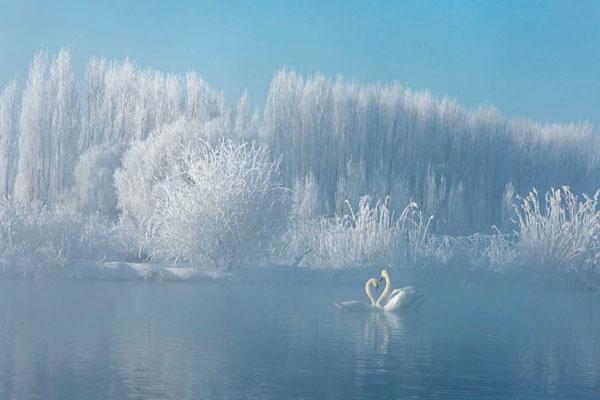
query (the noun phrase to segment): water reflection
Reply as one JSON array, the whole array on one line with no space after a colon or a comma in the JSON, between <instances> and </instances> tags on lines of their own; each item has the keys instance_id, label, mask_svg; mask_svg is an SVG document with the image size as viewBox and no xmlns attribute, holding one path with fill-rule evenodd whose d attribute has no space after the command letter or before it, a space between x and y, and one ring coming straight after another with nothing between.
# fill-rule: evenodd
<instances>
[{"instance_id":1,"label":"water reflection","mask_svg":"<svg viewBox=\"0 0 600 400\"><path fill-rule=\"evenodd\" d=\"M0 398L96 399L105 398L257 398L268 399L295 398L480 398L595 398L600 389L600 301L595 294L561 291L515 291L484 287L467 290L448 288L424 288L429 302L420 312L412 314L373 313L359 314L340 313L329 302L337 298L352 298L354 286L334 286L313 282L258 285L248 284L222 285L207 283L185 284L146 284L67 282L0 282Z\"/></svg>"},{"instance_id":2,"label":"water reflection","mask_svg":"<svg viewBox=\"0 0 600 400\"><path fill-rule=\"evenodd\" d=\"M402 326L400 317L396 313L378 312L372 312L374 313L369 313L364 326L364 342L378 354L386 354L389 350L393 335L398 336L402 334L401 330Z\"/></svg>"}]
</instances>

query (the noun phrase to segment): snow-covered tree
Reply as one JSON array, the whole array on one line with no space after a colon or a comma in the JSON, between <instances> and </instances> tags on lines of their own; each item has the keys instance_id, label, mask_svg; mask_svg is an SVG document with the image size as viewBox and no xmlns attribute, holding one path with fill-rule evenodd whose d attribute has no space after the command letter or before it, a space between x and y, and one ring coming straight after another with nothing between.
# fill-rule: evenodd
<instances>
[{"instance_id":1,"label":"snow-covered tree","mask_svg":"<svg viewBox=\"0 0 600 400\"><path fill-rule=\"evenodd\" d=\"M75 204L78 210L84 214L93 214L98 213L114 220L118 217L117 206L117 197L114 184L114 174L121 164L121 160L124 150L124 145L115 144L117 145L102 144L89 147L80 157L74 171L74 177L75 183L73 192Z\"/></svg>"},{"instance_id":2,"label":"snow-covered tree","mask_svg":"<svg viewBox=\"0 0 600 400\"><path fill-rule=\"evenodd\" d=\"M316 220L320 215L319 191L314 176L310 173L303 179L298 181L293 185L292 206L290 216L291 221L295 223L303 221L307 221Z\"/></svg>"},{"instance_id":3,"label":"snow-covered tree","mask_svg":"<svg viewBox=\"0 0 600 400\"><path fill-rule=\"evenodd\" d=\"M125 154L122 168L117 171L115 178L122 221L139 236L141 250L158 260L220 270L237 267L244 261L255 261L259 255L263 255L273 235L283 229L283 223L288 211L284 201L288 194L278 183L278 162L272 162L266 149L221 140L212 145L207 139L212 135L205 130L215 125L194 126L181 122L155 133L146 140L135 143Z\"/></svg>"},{"instance_id":4,"label":"snow-covered tree","mask_svg":"<svg viewBox=\"0 0 600 400\"><path fill-rule=\"evenodd\" d=\"M48 100L51 116L48 141L49 147L48 152L47 171L48 179L47 199L49 205L56 204L72 185L73 181L73 171L79 155L78 148L80 121L79 101L70 54L67 50L62 49L52 62L49 73L48 92Z\"/></svg>"},{"instance_id":5,"label":"snow-covered tree","mask_svg":"<svg viewBox=\"0 0 600 400\"><path fill-rule=\"evenodd\" d=\"M133 142L122 158L122 167L115 172L115 185L118 195L118 207L121 212L121 221L137 228L143 226L151 216L154 210L151 199L158 183L165 179L167 175L172 174L172 170L175 166L172 161L177 154L192 141L200 139L210 142L216 142L227 134L228 123L225 118L219 118L203 124L182 119L156 130L146 139Z\"/></svg>"},{"instance_id":6,"label":"snow-covered tree","mask_svg":"<svg viewBox=\"0 0 600 400\"><path fill-rule=\"evenodd\" d=\"M18 146L18 136L19 100L18 87L16 81L12 81L4 90L0 96L0 198L4 199L8 199L12 198L14 181L16 172L16 166Z\"/></svg>"},{"instance_id":7,"label":"snow-covered tree","mask_svg":"<svg viewBox=\"0 0 600 400\"><path fill-rule=\"evenodd\" d=\"M79 101L69 52L62 49L50 63L46 52L40 52L34 59L31 65L26 89L23 95L20 120L19 154L14 196L17 203L27 208L38 204L52 206L58 203L72 183L72 172L78 155L79 111Z\"/></svg>"},{"instance_id":8,"label":"snow-covered tree","mask_svg":"<svg viewBox=\"0 0 600 400\"><path fill-rule=\"evenodd\" d=\"M23 96L20 119L19 154L17 171L14 188L14 194L15 202L23 207L29 207L38 202L46 202L48 198L48 188L47 173L49 168L48 157L51 116L48 101L48 72L48 57L46 52L40 52L34 58L30 66L29 75Z\"/></svg>"},{"instance_id":9,"label":"snow-covered tree","mask_svg":"<svg viewBox=\"0 0 600 400\"><path fill-rule=\"evenodd\" d=\"M568 183L578 191L595 191L594 184L600 180L600 136L587 124L541 124L530 121L502 118L491 106L469 111L447 98L437 99L428 92L412 91L397 84L361 86L341 79L329 80L320 75L305 78L291 70L285 68L274 76L264 109L263 138L276 157L282 157L282 172L288 186L311 171L317 183L322 209L329 213L337 212L348 196L353 203L358 196L369 195L381 198L399 191L401 198L414 200L423 205L425 211L436 215L435 229L442 232L461 233L490 230L493 224L499 225L502 218L502 199L505 187L508 182L523 190L533 187L546 188ZM362 184L355 179L361 175Z\"/></svg>"},{"instance_id":10,"label":"snow-covered tree","mask_svg":"<svg viewBox=\"0 0 600 400\"><path fill-rule=\"evenodd\" d=\"M27 208L39 204L55 206L69 193L78 193L81 210L100 211L114 217L119 212L107 206L115 202L111 168L118 168L126 151L165 130L170 130L182 121L193 128L180 133L187 141L190 132L202 132L203 138L213 144L225 135L265 145L274 161L281 159L280 171L285 185L290 188L310 175L314 182L319 212L330 215L343 212L347 200L354 205L364 194L376 199L390 198L387 206L397 211L413 200L437 217L431 227L436 231L461 234L489 230L492 225L501 226L506 219L505 189L510 182L515 192L568 184L577 192L592 192L600 178L600 139L593 127L583 124L541 124L526 120L503 118L491 106L469 111L448 98L436 98L427 92L410 90L397 83L362 85L339 78L329 79L321 75L306 78L287 68L275 74L261 118L252 110L245 91L233 113L228 109L222 93L214 90L194 71L182 76L141 68L129 60L117 61L93 59L88 63L83 84L78 89L71 64L69 51L61 50L54 58L42 51L33 59L23 94L19 96L15 84L5 90L0 107L0 194ZM97 162L103 176L95 180L92 169ZM146 166L149 162L141 152L134 161ZM102 199L102 205L90 203L92 194ZM73 171L76 164L79 177L74 180ZM91 191L94 181L102 187ZM180 143L176 134L171 140Z\"/></svg>"}]
</instances>

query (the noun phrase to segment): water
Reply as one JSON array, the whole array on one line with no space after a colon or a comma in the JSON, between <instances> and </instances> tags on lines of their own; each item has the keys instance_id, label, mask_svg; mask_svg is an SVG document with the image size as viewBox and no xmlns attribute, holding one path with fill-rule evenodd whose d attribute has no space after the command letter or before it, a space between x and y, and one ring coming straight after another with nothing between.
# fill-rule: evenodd
<instances>
[{"instance_id":1,"label":"water","mask_svg":"<svg viewBox=\"0 0 600 400\"><path fill-rule=\"evenodd\" d=\"M242 281L175 283L19 281L0 281L0 399L293 399L316 398L341 399L516 399L596 399L600 397L600 298L599 293L522 285L499 284L490 279L478 280L406 278L406 282L417 280L428 301L419 312L405 315L339 313L331 304L330 300L362 299L362 276L336 276L320 273L280 273Z\"/></svg>"}]
</instances>

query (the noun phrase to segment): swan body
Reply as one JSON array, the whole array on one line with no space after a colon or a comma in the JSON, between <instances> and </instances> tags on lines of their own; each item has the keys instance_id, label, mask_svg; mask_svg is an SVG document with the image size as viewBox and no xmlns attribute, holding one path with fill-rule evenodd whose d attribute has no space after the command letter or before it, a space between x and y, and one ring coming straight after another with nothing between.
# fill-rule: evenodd
<instances>
[{"instance_id":1,"label":"swan body","mask_svg":"<svg viewBox=\"0 0 600 400\"><path fill-rule=\"evenodd\" d=\"M420 307L423 303L423 296L417 292L415 288L411 286L397 289L393 289L391 278L387 270L382 270L380 280L385 280L385 287L382 293L375 303L375 307L384 311L388 311L390 312L404 310L410 308Z\"/></svg>"},{"instance_id":2,"label":"swan body","mask_svg":"<svg viewBox=\"0 0 600 400\"><path fill-rule=\"evenodd\" d=\"M372 288L377 289L379 286L379 282L376 278L372 278L366 281L365 288L365 292L367 296L370 301L370 304L365 303L360 301L346 301L338 303L334 302L333 304L340 310L357 312L360 311L376 311L377 309L375 300L372 293Z\"/></svg>"}]
</instances>

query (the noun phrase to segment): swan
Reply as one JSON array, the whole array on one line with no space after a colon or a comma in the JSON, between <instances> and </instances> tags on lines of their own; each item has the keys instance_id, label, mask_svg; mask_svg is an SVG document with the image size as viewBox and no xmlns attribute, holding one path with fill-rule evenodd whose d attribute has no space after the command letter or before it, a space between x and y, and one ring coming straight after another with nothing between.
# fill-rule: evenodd
<instances>
[{"instance_id":1,"label":"swan","mask_svg":"<svg viewBox=\"0 0 600 400\"><path fill-rule=\"evenodd\" d=\"M367 296L370 301L370 305L360 301L346 301L338 303L335 302L333 303L338 309L346 311L377 311L376 303L371 290L379 288L379 282L376 278L372 278L366 281L365 288L365 292Z\"/></svg>"},{"instance_id":2,"label":"swan","mask_svg":"<svg viewBox=\"0 0 600 400\"><path fill-rule=\"evenodd\" d=\"M419 294L415 288L411 286L397 289L393 289L390 273L385 269L381 271L381 276L380 281L385 280L385 288L375 303L375 307L384 311L394 311L406 309L415 305L419 308L423 303L423 298L421 294Z\"/></svg>"}]
</instances>

